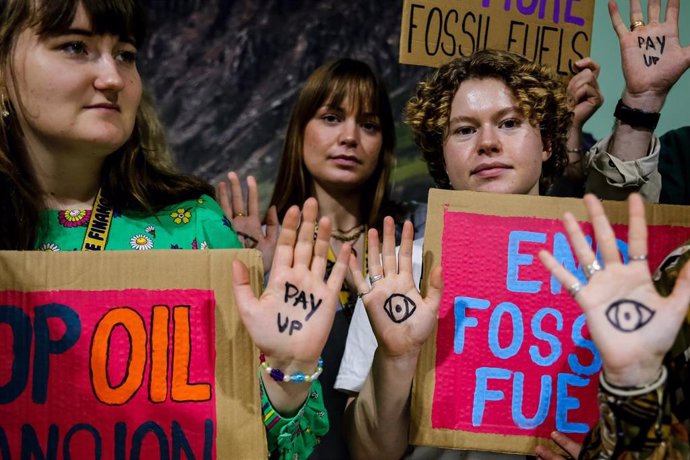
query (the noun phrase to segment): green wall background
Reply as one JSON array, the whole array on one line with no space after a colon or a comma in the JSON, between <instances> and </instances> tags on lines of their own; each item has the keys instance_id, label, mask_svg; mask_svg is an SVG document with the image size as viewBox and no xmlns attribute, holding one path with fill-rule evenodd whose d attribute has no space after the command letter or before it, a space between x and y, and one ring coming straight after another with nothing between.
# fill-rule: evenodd
<instances>
[{"instance_id":1,"label":"green wall background","mask_svg":"<svg viewBox=\"0 0 690 460\"><path fill-rule=\"evenodd\" d=\"M587 123L585 130L592 133L597 139L607 134L611 129L613 121L613 110L624 86L624 81L620 66L620 56L618 40L612 27L608 11L606 0L595 0L595 11L591 55L602 66L599 81L605 100L604 104ZM690 70L688 70L672 89L666 101L656 133L662 134L671 129L683 126L690 125ZM680 0L681 7L679 21L681 46L690 47L690 0ZM624 21L629 22L629 0L618 0L619 7ZM646 13L647 0L642 0L643 9ZM665 10L666 1L662 1L662 11Z\"/></svg>"}]
</instances>

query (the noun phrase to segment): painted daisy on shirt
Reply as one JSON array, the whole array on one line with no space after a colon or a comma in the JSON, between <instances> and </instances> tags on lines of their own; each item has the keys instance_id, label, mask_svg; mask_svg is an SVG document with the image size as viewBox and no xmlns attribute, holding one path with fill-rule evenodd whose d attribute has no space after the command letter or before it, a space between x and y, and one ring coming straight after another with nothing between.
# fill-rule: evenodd
<instances>
[{"instance_id":1,"label":"painted daisy on shirt","mask_svg":"<svg viewBox=\"0 0 690 460\"><path fill-rule=\"evenodd\" d=\"M132 249L139 250L149 250L153 248L153 240L149 236L142 234L137 234L130 239L130 244Z\"/></svg>"},{"instance_id":2,"label":"painted daisy on shirt","mask_svg":"<svg viewBox=\"0 0 690 460\"><path fill-rule=\"evenodd\" d=\"M91 210L63 210L58 213L58 219L60 223L64 227L71 228L83 226L87 225L91 214Z\"/></svg>"},{"instance_id":3,"label":"painted daisy on shirt","mask_svg":"<svg viewBox=\"0 0 690 460\"><path fill-rule=\"evenodd\" d=\"M49 243L44 243L39 246L38 250L41 251L53 252L57 252L61 251L57 244L51 242Z\"/></svg>"}]
</instances>

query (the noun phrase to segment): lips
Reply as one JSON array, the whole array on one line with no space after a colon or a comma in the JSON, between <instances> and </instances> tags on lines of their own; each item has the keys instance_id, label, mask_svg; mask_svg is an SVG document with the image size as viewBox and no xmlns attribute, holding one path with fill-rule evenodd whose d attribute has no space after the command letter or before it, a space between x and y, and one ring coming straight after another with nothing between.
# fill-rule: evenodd
<instances>
[{"instance_id":1,"label":"lips","mask_svg":"<svg viewBox=\"0 0 690 460\"><path fill-rule=\"evenodd\" d=\"M362 164L361 160L357 157L353 155L341 155L334 155L329 158L339 164L347 165L351 165Z\"/></svg>"},{"instance_id":2,"label":"lips","mask_svg":"<svg viewBox=\"0 0 690 460\"><path fill-rule=\"evenodd\" d=\"M509 165L504 163L498 162L492 162L488 163L483 163L477 166L471 170L470 175L476 175L486 177L488 177L500 174L508 170L513 168Z\"/></svg>"},{"instance_id":3,"label":"lips","mask_svg":"<svg viewBox=\"0 0 690 460\"><path fill-rule=\"evenodd\" d=\"M108 103L99 103L97 104L90 105L85 107L88 109L100 109L111 110L115 111L120 112L120 107L118 104Z\"/></svg>"}]
</instances>

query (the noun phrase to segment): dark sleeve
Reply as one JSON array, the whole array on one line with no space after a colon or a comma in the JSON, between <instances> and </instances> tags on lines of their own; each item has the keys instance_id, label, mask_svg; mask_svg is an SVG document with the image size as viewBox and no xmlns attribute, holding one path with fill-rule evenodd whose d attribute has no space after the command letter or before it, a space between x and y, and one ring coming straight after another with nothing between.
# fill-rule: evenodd
<instances>
[{"instance_id":1,"label":"dark sleeve","mask_svg":"<svg viewBox=\"0 0 690 460\"><path fill-rule=\"evenodd\" d=\"M690 204L690 126L670 131L660 137L661 144L661 148L659 160L659 169L662 179L662 185L660 197L660 203L671 204L679 204L686 205Z\"/></svg>"}]
</instances>

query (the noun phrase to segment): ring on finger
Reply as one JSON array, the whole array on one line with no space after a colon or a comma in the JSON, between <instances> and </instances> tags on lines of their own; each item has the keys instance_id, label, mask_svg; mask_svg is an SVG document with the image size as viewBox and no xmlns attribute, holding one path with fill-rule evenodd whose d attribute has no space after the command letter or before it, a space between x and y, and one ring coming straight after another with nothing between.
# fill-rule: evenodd
<instances>
[{"instance_id":1,"label":"ring on finger","mask_svg":"<svg viewBox=\"0 0 690 460\"><path fill-rule=\"evenodd\" d=\"M576 282L572 284L572 285L568 287L568 291L570 295L574 298L575 298L582 288L582 287L581 283L577 282Z\"/></svg>"},{"instance_id":2,"label":"ring on finger","mask_svg":"<svg viewBox=\"0 0 690 460\"><path fill-rule=\"evenodd\" d=\"M241 212L238 212L234 214L233 218L242 217L246 216L245 214Z\"/></svg>"},{"instance_id":3,"label":"ring on finger","mask_svg":"<svg viewBox=\"0 0 690 460\"><path fill-rule=\"evenodd\" d=\"M602 269L598 261L595 259L592 263L585 266L584 269L584 273L587 279L590 279L594 274Z\"/></svg>"},{"instance_id":4,"label":"ring on finger","mask_svg":"<svg viewBox=\"0 0 690 460\"><path fill-rule=\"evenodd\" d=\"M648 255L646 254L642 254L644 255L633 256L629 256L629 260L630 262L635 261L647 261L648 259Z\"/></svg>"},{"instance_id":5,"label":"ring on finger","mask_svg":"<svg viewBox=\"0 0 690 460\"><path fill-rule=\"evenodd\" d=\"M640 27L645 26L645 25L644 21L638 20L637 20L633 22L630 27L631 32L635 30L636 28Z\"/></svg>"},{"instance_id":6,"label":"ring on finger","mask_svg":"<svg viewBox=\"0 0 690 460\"><path fill-rule=\"evenodd\" d=\"M380 274L372 276L373 275L369 275L369 281L371 286L372 286L378 281L379 281L384 278L384 275Z\"/></svg>"}]
</instances>

